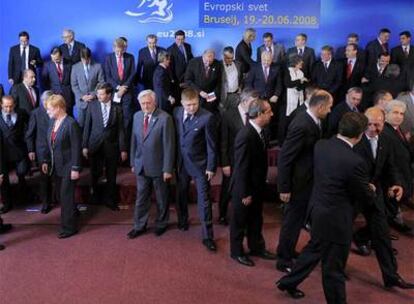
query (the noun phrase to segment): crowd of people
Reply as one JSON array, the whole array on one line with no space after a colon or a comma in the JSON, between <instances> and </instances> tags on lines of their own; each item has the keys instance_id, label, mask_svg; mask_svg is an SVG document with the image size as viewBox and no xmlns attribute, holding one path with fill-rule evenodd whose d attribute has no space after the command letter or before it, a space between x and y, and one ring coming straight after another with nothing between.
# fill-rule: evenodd
<instances>
[{"instance_id":1,"label":"crowd of people","mask_svg":"<svg viewBox=\"0 0 414 304\"><path fill-rule=\"evenodd\" d=\"M381 270L385 287L414 288L413 284L406 282L397 272L396 252L390 241L399 237L390 233L390 225L402 233L411 234L411 228L404 221L401 204L412 207L412 165L414 154L414 48L409 30L399 33L400 45L389 48L390 29L381 29L375 39L362 48L357 33L349 34L345 45L334 50L332 46L323 46L318 60L304 33L296 35L294 46L286 49L267 31L254 61L252 44L256 38L256 29L248 28L235 49L231 46L224 47L220 62L214 49L207 49L198 57L193 56L191 45L185 42L185 31L177 30L173 44L166 49L157 45L157 35L147 35L147 45L138 51L138 60L127 51L128 41L125 37L115 38L112 51L102 64L93 60L91 50L83 43L75 40L75 33L67 28L62 32L63 44L52 48L49 61L43 62L39 48L30 44L28 32L19 32L19 44L10 48L8 68L9 95L1 87L0 150L2 213L7 213L17 203L33 196L33 189L28 189L25 177L33 167L39 168L38 191L42 214L50 212L56 200L61 204L61 225L58 238L68 238L79 232L79 213L75 200L75 189L82 165L87 158L90 169L90 203L103 203L112 210L119 210L116 180L119 164L130 166L136 177L137 189L133 227L126 236L131 240L147 232L152 191L156 194L157 213L155 223L155 234L160 237L168 229L171 180L175 177L178 230L189 230L188 200L190 180L194 181L197 192L197 206L201 224L202 244L213 253L218 249L214 238L210 183L219 166L223 176L219 205L218 224L230 226L230 256L241 265L254 266L253 256L276 261L276 268L286 274L276 285L295 299L305 296L297 287L321 260L324 292L328 303L346 303L345 284L345 265L353 240L359 254L367 256L374 250ZM267 251L263 234L263 207L268 167L267 149L273 145L279 145L277 186L283 209L283 218L276 254ZM311 231L311 240L301 253L295 252L302 229ZM12 196L9 175L13 170L18 176L18 196ZM365 226L353 232L353 222L360 213L366 220ZM106 182L104 193L99 193L99 180L104 175ZM13 228L0 220L0 234ZM246 236L249 253L242 245Z\"/></svg>"}]
</instances>

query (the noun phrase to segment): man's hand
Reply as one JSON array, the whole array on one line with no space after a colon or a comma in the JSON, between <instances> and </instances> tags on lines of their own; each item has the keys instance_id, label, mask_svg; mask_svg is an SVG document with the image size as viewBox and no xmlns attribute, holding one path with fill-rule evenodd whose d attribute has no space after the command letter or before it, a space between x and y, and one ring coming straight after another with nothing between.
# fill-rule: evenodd
<instances>
[{"instance_id":1,"label":"man's hand","mask_svg":"<svg viewBox=\"0 0 414 304\"><path fill-rule=\"evenodd\" d=\"M198 94L203 98L206 99L208 98L208 94L206 92L202 91Z\"/></svg>"},{"instance_id":2,"label":"man's hand","mask_svg":"<svg viewBox=\"0 0 414 304\"><path fill-rule=\"evenodd\" d=\"M252 202L252 196L247 196L249 197L242 198L242 204L246 206L250 205Z\"/></svg>"},{"instance_id":3,"label":"man's hand","mask_svg":"<svg viewBox=\"0 0 414 304\"><path fill-rule=\"evenodd\" d=\"M397 200L395 201L400 201L402 197L403 193L403 188L401 186L395 185L388 189L388 195L390 198L394 198Z\"/></svg>"},{"instance_id":4,"label":"man's hand","mask_svg":"<svg viewBox=\"0 0 414 304\"><path fill-rule=\"evenodd\" d=\"M172 178L172 174L167 172L164 172L163 174L163 178L164 182L167 182L171 180Z\"/></svg>"},{"instance_id":5,"label":"man's hand","mask_svg":"<svg viewBox=\"0 0 414 304\"><path fill-rule=\"evenodd\" d=\"M289 202L291 197L291 193L280 193L279 196L281 201L285 203L288 203Z\"/></svg>"},{"instance_id":6,"label":"man's hand","mask_svg":"<svg viewBox=\"0 0 414 304\"><path fill-rule=\"evenodd\" d=\"M370 81L365 77L364 76L361 80L361 83L367 83Z\"/></svg>"},{"instance_id":7,"label":"man's hand","mask_svg":"<svg viewBox=\"0 0 414 304\"><path fill-rule=\"evenodd\" d=\"M79 178L79 172L77 171L73 171L72 169L71 174L71 180L78 180Z\"/></svg>"},{"instance_id":8,"label":"man's hand","mask_svg":"<svg viewBox=\"0 0 414 304\"><path fill-rule=\"evenodd\" d=\"M30 64L31 65L35 67L36 67L36 60L34 59L29 62Z\"/></svg>"},{"instance_id":9,"label":"man's hand","mask_svg":"<svg viewBox=\"0 0 414 304\"><path fill-rule=\"evenodd\" d=\"M87 148L83 148L82 151L83 156L87 159L88 159L88 149Z\"/></svg>"},{"instance_id":10,"label":"man's hand","mask_svg":"<svg viewBox=\"0 0 414 304\"><path fill-rule=\"evenodd\" d=\"M370 183L368 184L370 189L374 192L376 192L376 188L374 184Z\"/></svg>"},{"instance_id":11,"label":"man's hand","mask_svg":"<svg viewBox=\"0 0 414 304\"><path fill-rule=\"evenodd\" d=\"M222 167L223 174L228 177L231 175L231 167L229 166L224 166L226 167Z\"/></svg>"},{"instance_id":12,"label":"man's hand","mask_svg":"<svg viewBox=\"0 0 414 304\"><path fill-rule=\"evenodd\" d=\"M45 163L41 165L41 169L43 173L44 174L48 174L48 164Z\"/></svg>"},{"instance_id":13,"label":"man's hand","mask_svg":"<svg viewBox=\"0 0 414 304\"><path fill-rule=\"evenodd\" d=\"M210 181L214 175L214 172L209 171L207 170L205 174L207 175L207 180Z\"/></svg>"},{"instance_id":14,"label":"man's hand","mask_svg":"<svg viewBox=\"0 0 414 304\"><path fill-rule=\"evenodd\" d=\"M12 85L14 84L14 80L10 78L11 79L8 79L9 84Z\"/></svg>"},{"instance_id":15,"label":"man's hand","mask_svg":"<svg viewBox=\"0 0 414 304\"><path fill-rule=\"evenodd\" d=\"M274 95L268 100L272 103L276 103L278 100L278 96Z\"/></svg>"},{"instance_id":16,"label":"man's hand","mask_svg":"<svg viewBox=\"0 0 414 304\"><path fill-rule=\"evenodd\" d=\"M28 155L30 161L35 161L36 157L36 156L35 152L29 152Z\"/></svg>"},{"instance_id":17,"label":"man's hand","mask_svg":"<svg viewBox=\"0 0 414 304\"><path fill-rule=\"evenodd\" d=\"M171 104L171 105L175 104L175 98L171 96L169 96L168 99Z\"/></svg>"},{"instance_id":18,"label":"man's hand","mask_svg":"<svg viewBox=\"0 0 414 304\"><path fill-rule=\"evenodd\" d=\"M122 162L126 161L128 157L128 153L124 151L122 151L121 154L121 158Z\"/></svg>"},{"instance_id":19,"label":"man's hand","mask_svg":"<svg viewBox=\"0 0 414 304\"><path fill-rule=\"evenodd\" d=\"M134 167L131 167L131 172L134 173L135 173L135 171Z\"/></svg>"}]
</instances>

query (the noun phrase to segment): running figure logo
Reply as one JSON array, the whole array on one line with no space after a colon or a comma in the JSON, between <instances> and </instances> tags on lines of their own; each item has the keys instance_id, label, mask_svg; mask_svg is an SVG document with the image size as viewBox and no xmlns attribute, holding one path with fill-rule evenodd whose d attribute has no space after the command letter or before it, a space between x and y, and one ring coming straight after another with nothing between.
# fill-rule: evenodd
<instances>
[{"instance_id":1,"label":"running figure logo","mask_svg":"<svg viewBox=\"0 0 414 304\"><path fill-rule=\"evenodd\" d=\"M168 23L172 21L173 17L173 13L171 9L174 3L167 3L173 1L163 0L141 0L140 4L136 8L134 11L129 10L125 12L126 15L137 18L138 22L143 23Z\"/></svg>"}]
</instances>

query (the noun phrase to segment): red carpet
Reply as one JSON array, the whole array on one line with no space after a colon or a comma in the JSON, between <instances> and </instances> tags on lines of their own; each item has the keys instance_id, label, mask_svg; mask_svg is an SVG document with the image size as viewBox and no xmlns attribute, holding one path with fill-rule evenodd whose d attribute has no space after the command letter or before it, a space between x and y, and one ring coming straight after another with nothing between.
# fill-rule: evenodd
<instances>
[{"instance_id":1,"label":"red carpet","mask_svg":"<svg viewBox=\"0 0 414 304\"><path fill-rule=\"evenodd\" d=\"M16 225L12 232L0 236L0 240L7 245L7 250L0 252L0 304L49 304L162 303L214 303L218 304L291 303L324 303L319 267L301 287L307 295L302 301L293 301L275 288L274 283L282 275L274 269L274 262L255 259L256 266L252 268L241 266L229 258L229 237L228 228L216 225L215 230L219 253L210 253L201 245L200 232L195 205L191 205L192 224L188 232L181 232L175 228L176 214L172 208L170 229L162 237L156 238L151 230L145 235L134 240L126 240L126 233L131 229L132 209L113 212L102 207L92 207L82 214L82 226L80 234L66 240L56 239L59 217L59 208L55 208L49 215L27 212L22 209L14 210L4 216L5 221ZM397 290L390 292L383 289L379 270L374 256L366 258L351 254L348 263L348 273L352 280L347 285L348 303L414 303L414 292ZM414 282L414 239L400 236L400 240L393 243L400 253L398 257L401 276ZM274 252L280 225L280 210L273 204L266 204L264 233L268 249ZM404 213L410 225L414 225L414 211ZM308 237L304 231L299 247L304 245ZM217 217L216 203L214 212Z\"/></svg>"}]
</instances>

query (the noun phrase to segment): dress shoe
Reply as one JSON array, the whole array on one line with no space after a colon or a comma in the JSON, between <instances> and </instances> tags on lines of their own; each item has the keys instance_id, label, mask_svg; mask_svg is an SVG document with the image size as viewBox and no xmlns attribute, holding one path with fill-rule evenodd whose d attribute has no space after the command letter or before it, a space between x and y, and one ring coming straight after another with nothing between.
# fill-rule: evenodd
<instances>
[{"instance_id":1,"label":"dress shoe","mask_svg":"<svg viewBox=\"0 0 414 304\"><path fill-rule=\"evenodd\" d=\"M212 239L204 239L202 242L205 247L210 251L215 252L217 251L217 247L215 241Z\"/></svg>"},{"instance_id":2,"label":"dress shoe","mask_svg":"<svg viewBox=\"0 0 414 304\"><path fill-rule=\"evenodd\" d=\"M276 260L276 255L270 252L265 249L263 251L259 252L252 251L248 254L251 256L259 257L263 259L270 260Z\"/></svg>"},{"instance_id":3,"label":"dress shoe","mask_svg":"<svg viewBox=\"0 0 414 304\"><path fill-rule=\"evenodd\" d=\"M0 234L2 234L6 233L11 230L13 226L10 224L1 224L0 227Z\"/></svg>"},{"instance_id":4,"label":"dress shoe","mask_svg":"<svg viewBox=\"0 0 414 304\"><path fill-rule=\"evenodd\" d=\"M41 212L42 214L46 214L50 212L52 210L52 206L49 204L44 204L43 206L42 204Z\"/></svg>"},{"instance_id":5,"label":"dress shoe","mask_svg":"<svg viewBox=\"0 0 414 304\"><path fill-rule=\"evenodd\" d=\"M219 224L224 226L228 226L228 222L226 218L224 217L220 217L218 221Z\"/></svg>"},{"instance_id":6,"label":"dress shoe","mask_svg":"<svg viewBox=\"0 0 414 304\"><path fill-rule=\"evenodd\" d=\"M393 234L389 234L389 239L395 241L399 240L399 237L397 235Z\"/></svg>"},{"instance_id":7,"label":"dress shoe","mask_svg":"<svg viewBox=\"0 0 414 304\"><path fill-rule=\"evenodd\" d=\"M129 233L128 231L127 238L129 239L133 239L145 233L146 231L146 229L136 230L137 229L132 229Z\"/></svg>"},{"instance_id":8,"label":"dress shoe","mask_svg":"<svg viewBox=\"0 0 414 304\"><path fill-rule=\"evenodd\" d=\"M299 299L304 297L305 296L304 292L300 290L295 287L287 287L283 285L279 280L277 283L276 281L277 288L282 291L286 291L289 295L291 297L295 299Z\"/></svg>"},{"instance_id":9,"label":"dress shoe","mask_svg":"<svg viewBox=\"0 0 414 304\"><path fill-rule=\"evenodd\" d=\"M276 269L279 271L286 273L291 273L292 269L292 265L290 264L280 263L276 263Z\"/></svg>"},{"instance_id":10,"label":"dress shoe","mask_svg":"<svg viewBox=\"0 0 414 304\"><path fill-rule=\"evenodd\" d=\"M358 255L365 256L369 256L371 253L371 248L367 245L363 244L365 245L357 245L357 249L356 252Z\"/></svg>"},{"instance_id":11,"label":"dress shoe","mask_svg":"<svg viewBox=\"0 0 414 304\"><path fill-rule=\"evenodd\" d=\"M179 223L178 225L178 229L182 231L188 231L189 227L189 224L187 223Z\"/></svg>"},{"instance_id":12,"label":"dress shoe","mask_svg":"<svg viewBox=\"0 0 414 304\"><path fill-rule=\"evenodd\" d=\"M120 209L118 205L116 204L107 203L106 205L105 203L105 206L113 211L120 211Z\"/></svg>"},{"instance_id":13,"label":"dress shoe","mask_svg":"<svg viewBox=\"0 0 414 304\"><path fill-rule=\"evenodd\" d=\"M403 289L414 289L414 284L412 283L407 282L397 274L397 277L392 280L385 283L385 288L388 289L392 288L393 287L397 287Z\"/></svg>"},{"instance_id":14,"label":"dress shoe","mask_svg":"<svg viewBox=\"0 0 414 304\"><path fill-rule=\"evenodd\" d=\"M254 262L247 256L244 255L240 256L232 256L230 257L239 263L245 266L251 266L249 267L255 266Z\"/></svg>"},{"instance_id":15,"label":"dress shoe","mask_svg":"<svg viewBox=\"0 0 414 304\"><path fill-rule=\"evenodd\" d=\"M59 239L63 239L68 238L78 233L76 232L78 231L75 231L71 232L63 232L59 233L58 237Z\"/></svg>"},{"instance_id":16,"label":"dress shoe","mask_svg":"<svg viewBox=\"0 0 414 304\"><path fill-rule=\"evenodd\" d=\"M166 232L167 228L168 227L164 227L162 228L157 228L154 233L155 233L156 236L160 236Z\"/></svg>"},{"instance_id":17,"label":"dress shoe","mask_svg":"<svg viewBox=\"0 0 414 304\"><path fill-rule=\"evenodd\" d=\"M0 208L0 214L4 214L8 212L13 209L11 205L4 205L4 206Z\"/></svg>"},{"instance_id":18,"label":"dress shoe","mask_svg":"<svg viewBox=\"0 0 414 304\"><path fill-rule=\"evenodd\" d=\"M0 251L5 249L6 247L2 244L0 244Z\"/></svg>"}]
</instances>

